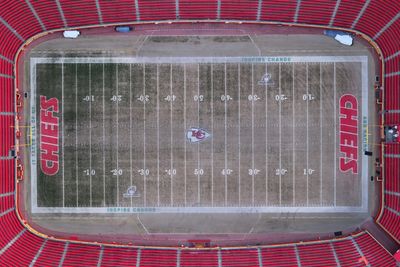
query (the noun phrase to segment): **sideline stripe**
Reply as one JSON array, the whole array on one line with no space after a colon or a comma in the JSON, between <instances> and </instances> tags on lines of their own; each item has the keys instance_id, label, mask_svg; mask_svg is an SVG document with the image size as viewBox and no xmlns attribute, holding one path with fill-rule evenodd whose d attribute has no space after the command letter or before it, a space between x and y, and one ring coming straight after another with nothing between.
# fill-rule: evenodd
<instances>
[{"instance_id":1,"label":"sideline stripe","mask_svg":"<svg viewBox=\"0 0 400 267\"><path fill-rule=\"evenodd\" d=\"M56 0L57 7L60 14L62 20L64 24L64 27L67 28L68 26L66 19L64 15L64 13L62 9L62 7L59 1L60 0Z\"/></svg>"},{"instance_id":2,"label":"sideline stripe","mask_svg":"<svg viewBox=\"0 0 400 267\"><path fill-rule=\"evenodd\" d=\"M61 108L62 112L61 117L62 121L61 122L62 127L61 132L62 153L62 157L61 155L62 161L62 198L63 208L65 205L65 166L64 161L65 163L64 150L65 150L64 143L65 145L64 138L64 63L62 63L62 72L61 95L62 95Z\"/></svg>"},{"instance_id":3,"label":"sideline stripe","mask_svg":"<svg viewBox=\"0 0 400 267\"><path fill-rule=\"evenodd\" d=\"M24 234L27 230L27 228L25 228L15 236L7 245L0 250L0 256L9 248Z\"/></svg>"},{"instance_id":4,"label":"sideline stripe","mask_svg":"<svg viewBox=\"0 0 400 267\"><path fill-rule=\"evenodd\" d=\"M26 40L12 27L1 17L0 18L0 22L2 22L15 36L23 42Z\"/></svg>"},{"instance_id":5,"label":"sideline stripe","mask_svg":"<svg viewBox=\"0 0 400 267\"><path fill-rule=\"evenodd\" d=\"M43 31L46 31L46 28L42 21L33 7L29 0L25 0L26 3L35 17L39 23Z\"/></svg>"},{"instance_id":6,"label":"sideline stripe","mask_svg":"<svg viewBox=\"0 0 400 267\"><path fill-rule=\"evenodd\" d=\"M396 20L400 18L400 13L396 13L398 14L395 16L381 29L373 38L375 41L382 33L383 35L383 32L387 30Z\"/></svg>"},{"instance_id":7,"label":"sideline stripe","mask_svg":"<svg viewBox=\"0 0 400 267\"><path fill-rule=\"evenodd\" d=\"M355 20L353 22L351 26L351 29L353 29L357 24L359 20L362 16L367 8L371 0L367 0L364 4L364 6L363 6Z\"/></svg>"},{"instance_id":8,"label":"sideline stripe","mask_svg":"<svg viewBox=\"0 0 400 267\"><path fill-rule=\"evenodd\" d=\"M335 7L330 20L329 25L330 26L332 26L337 12L341 2L341 0L337 0L336 3Z\"/></svg>"}]
</instances>

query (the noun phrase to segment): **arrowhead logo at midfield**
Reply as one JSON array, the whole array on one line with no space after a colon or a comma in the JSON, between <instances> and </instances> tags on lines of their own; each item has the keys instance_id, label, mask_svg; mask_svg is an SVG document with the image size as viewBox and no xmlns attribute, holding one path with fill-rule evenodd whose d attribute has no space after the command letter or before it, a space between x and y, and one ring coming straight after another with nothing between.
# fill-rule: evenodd
<instances>
[{"instance_id":1,"label":"arrowhead logo at midfield","mask_svg":"<svg viewBox=\"0 0 400 267\"><path fill-rule=\"evenodd\" d=\"M202 141L210 137L212 135L203 129L193 127L188 130L186 135L189 142L194 143Z\"/></svg>"}]
</instances>

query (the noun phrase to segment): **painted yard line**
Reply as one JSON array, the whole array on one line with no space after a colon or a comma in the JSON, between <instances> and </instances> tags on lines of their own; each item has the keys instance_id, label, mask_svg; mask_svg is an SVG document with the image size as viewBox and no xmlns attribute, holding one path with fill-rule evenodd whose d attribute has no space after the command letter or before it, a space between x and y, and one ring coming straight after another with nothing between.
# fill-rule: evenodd
<instances>
[{"instance_id":1,"label":"painted yard line","mask_svg":"<svg viewBox=\"0 0 400 267\"><path fill-rule=\"evenodd\" d=\"M212 147L211 150L211 206L215 205L214 204L214 159L214 138L211 138ZM214 83L213 74L213 64L211 64L211 133L215 132L214 131L214 104L213 106L214 100L214 88L213 81Z\"/></svg>"},{"instance_id":2,"label":"painted yard line","mask_svg":"<svg viewBox=\"0 0 400 267\"><path fill-rule=\"evenodd\" d=\"M92 113L91 111L92 107L91 103L92 101L90 99L89 104L89 171L89 190L90 202L90 206L92 206L92 153L91 149L92 143L91 137L92 119ZM89 78L88 76L89 84L89 94L90 98L92 97L91 94L91 65L89 62Z\"/></svg>"},{"instance_id":3,"label":"painted yard line","mask_svg":"<svg viewBox=\"0 0 400 267\"><path fill-rule=\"evenodd\" d=\"M157 64L156 67L156 102L157 116L156 120L157 124L157 205L160 206L160 172L159 174L160 166L160 158L159 153L160 155L159 144L159 126L160 128L159 119L159 111L160 107L159 98L159 64Z\"/></svg>"},{"instance_id":4,"label":"painted yard line","mask_svg":"<svg viewBox=\"0 0 400 267\"><path fill-rule=\"evenodd\" d=\"M225 97L224 106L224 156L225 162L224 166L225 172L225 206L227 206L227 98L226 71L226 62L224 65L224 93Z\"/></svg>"},{"instance_id":5,"label":"painted yard line","mask_svg":"<svg viewBox=\"0 0 400 267\"><path fill-rule=\"evenodd\" d=\"M295 198L295 192L296 194L295 187L296 187L295 180L295 154L295 72L294 63L292 63L292 100L293 98L292 105L292 147L293 151L292 152L292 172L293 192L293 199L292 203L293 207L296 203Z\"/></svg>"},{"instance_id":6,"label":"painted yard line","mask_svg":"<svg viewBox=\"0 0 400 267\"><path fill-rule=\"evenodd\" d=\"M279 170L280 168L279 175L279 205L281 205L282 193L282 148L282 103L283 100L280 100L278 106L279 104ZM281 63L279 63L279 93L280 97L282 95L281 82Z\"/></svg>"},{"instance_id":7,"label":"painted yard line","mask_svg":"<svg viewBox=\"0 0 400 267\"><path fill-rule=\"evenodd\" d=\"M322 103L322 74L321 63L319 63L319 67L320 73L319 71L320 79L320 105L319 109L320 127L320 205L322 205L322 133L323 129L322 124L322 108L323 110Z\"/></svg>"},{"instance_id":8,"label":"painted yard line","mask_svg":"<svg viewBox=\"0 0 400 267\"><path fill-rule=\"evenodd\" d=\"M79 177L78 167L79 163L78 158L78 93L77 74L77 64L75 64L75 130L76 128L75 136L76 140L75 149L75 157L76 177L76 207L78 207L79 195L78 196Z\"/></svg>"},{"instance_id":9,"label":"painted yard line","mask_svg":"<svg viewBox=\"0 0 400 267\"><path fill-rule=\"evenodd\" d=\"M200 66L201 65L197 64L197 95L199 98L200 94ZM197 127L200 127L200 99L198 99L197 104ZM197 199L199 205L200 203L200 175L198 171L197 177L198 181L197 186L198 194ZM201 144L197 143L197 159L198 157L197 166L198 170L199 170L201 165L200 162L200 145Z\"/></svg>"},{"instance_id":10,"label":"painted yard line","mask_svg":"<svg viewBox=\"0 0 400 267\"><path fill-rule=\"evenodd\" d=\"M117 119L116 136L117 147L116 156L116 165L117 173L116 171L117 183L117 206L120 206L119 199L119 102L117 99L116 104L116 115ZM118 99L119 89L119 84L118 73L119 75L118 68L118 64L116 64L116 95Z\"/></svg>"},{"instance_id":11,"label":"painted yard line","mask_svg":"<svg viewBox=\"0 0 400 267\"><path fill-rule=\"evenodd\" d=\"M251 102L251 142L252 150L251 148L252 154L252 163L251 161L252 169L252 205L254 205L255 190L254 185L255 187L254 176L254 97L253 99L254 93L254 64L252 64L251 67L251 90L252 98L253 98Z\"/></svg>"},{"instance_id":12,"label":"painted yard line","mask_svg":"<svg viewBox=\"0 0 400 267\"><path fill-rule=\"evenodd\" d=\"M62 117L61 115L62 123L61 121L62 128L61 132L62 154L62 199L63 207L65 207L65 163L64 165L65 159L64 154L65 148L64 143L64 65L63 62L61 66L62 68L62 80L61 85L62 103L61 101L62 107Z\"/></svg>"},{"instance_id":13,"label":"painted yard line","mask_svg":"<svg viewBox=\"0 0 400 267\"><path fill-rule=\"evenodd\" d=\"M333 63L334 69L333 79L334 87L334 111L334 134L335 132L334 141L334 206L336 206L336 193L337 173L337 163L336 156L337 142L336 138L337 128L337 124L336 111L337 113L336 99L337 95L336 94L336 65L337 64Z\"/></svg>"},{"instance_id":14,"label":"painted yard line","mask_svg":"<svg viewBox=\"0 0 400 267\"><path fill-rule=\"evenodd\" d=\"M147 174L146 167L146 92L145 75L146 73L145 68L145 64L143 63L143 110L143 192L143 205L146 206L146 172Z\"/></svg>"},{"instance_id":15,"label":"painted yard line","mask_svg":"<svg viewBox=\"0 0 400 267\"><path fill-rule=\"evenodd\" d=\"M130 185L132 188L133 182L133 175L132 156L132 100L133 102L132 95L132 64L129 64L129 94L130 112L130 129L129 133L130 151ZM130 197L131 207L133 206L133 197Z\"/></svg>"},{"instance_id":16,"label":"painted yard line","mask_svg":"<svg viewBox=\"0 0 400 267\"><path fill-rule=\"evenodd\" d=\"M240 64L238 64L238 162L239 160L238 169L238 199L239 207L241 204L241 129L241 107L240 109L241 102L240 104L241 96L241 90L240 85L241 87L240 72Z\"/></svg>"},{"instance_id":17,"label":"painted yard line","mask_svg":"<svg viewBox=\"0 0 400 267\"><path fill-rule=\"evenodd\" d=\"M266 153L265 154L265 193L266 191L265 202L266 206L268 206L268 160L268 83L265 83L265 115L266 113L265 122L265 149ZM269 74L268 73L268 64L265 64L265 75Z\"/></svg>"},{"instance_id":18,"label":"painted yard line","mask_svg":"<svg viewBox=\"0 0 400 267\"><path fill-rule=\"evenodd\" d=\"M187 143L185 139L184 142L184 204L185 208L187 204L187 159ZM183 64L184 72L184 110L183 108L184 114L184 128L186 132L186 64Z\"/></svg>"},{"instance_id":19,"label":"painted yard line","mask_svg":"<svg viewBox=\"0 0 400 267\"><path fill-rule=\"evenodd\" d=\"M306 195L307 199L306 202L308 207L309 205L309 159L309 101L306 101L306 164L307 168L306 177ZM308 77L309 79L308 68L308 63L306 63L306 91L307 97L309 94L309 84Z\"/></svg>"},{"instance_id":20,"label":"painted yard line","mask_svg":"<svg viewBox=\"0 0 400 267\"><path fill-rule=\"evenodd\" d=\"M102 132L103 130L102 135L103 142L102 146L103 158L103 202L105 207L105 190L106 192L105 185L105 66L103 62L102 67L102 112L103 110L102 119Z\"/></svg>"},{"instance_id":21,"label":"painted yard line","mask_svg":"<svg viewBox=\"0 0 400 267\"><path fill-rule=\"evenodd\" d=\"M172 76L173 70L172 72L173 67L171 63L170 66L170 93L171 97L170 106L170 171L171 169L170 176L171 181L170 184L170 191L171 189L170 196L170 205L173 206L173 175L173 170L174 166L173 161L173 103L173 89L172 91L173 85L172 80L173 74Z\"/></svg>"}]
</instances>

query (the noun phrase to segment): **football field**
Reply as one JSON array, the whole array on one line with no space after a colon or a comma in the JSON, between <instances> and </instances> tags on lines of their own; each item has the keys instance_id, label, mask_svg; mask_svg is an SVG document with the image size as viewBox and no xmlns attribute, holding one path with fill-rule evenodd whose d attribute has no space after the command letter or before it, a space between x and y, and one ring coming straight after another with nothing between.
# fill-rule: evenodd
<instances>
[{"instance_id":1,"label":"football field","mask_svg":"<svg viewBox=\"0 0 400 267\"><path fill-rule=\"evenodd\" d=\"M54 213L219 212L366 212L368 201L368 166L364 153L368 137L366 130L368 119L367 56L284 56L280 57L196 57L78 58L31 58L30 68L32 145L30 154L31 186L31 207L33 213Z\"/></svg>"}]
</instances>

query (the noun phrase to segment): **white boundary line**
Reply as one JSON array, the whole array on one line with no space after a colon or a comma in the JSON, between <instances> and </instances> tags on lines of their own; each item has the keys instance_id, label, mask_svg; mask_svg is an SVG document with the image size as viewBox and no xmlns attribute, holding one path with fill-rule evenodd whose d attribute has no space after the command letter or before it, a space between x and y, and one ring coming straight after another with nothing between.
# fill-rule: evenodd
<instances>
[{"instance_id":1,"label":"white boundary line","mask_svg":"<svg viewBox=\"0 0 400 267\"><path fill-rule=\"evenodd\" d=\"M282 196L282 113L282 101L284 100L280 100L278 106L279 104L279 170L280 168L279 177L279 205L281 205L282 198L281 194ZM281 65L279 62L279 93L280 97L282 93L281 84Z\"/></svg>"},{"instance_id":2,"label":"white boundary line","mask_svg":"<svg viewBox=\"0 0 400 267\"><path fill-rule=\"evenodd\" d=\"M358 207L348 207L336 206L336 185L334 189L335 191L334 197L335 199L335 203L334 207L320 207L323 208L332 208L335 210L332 212L346 212L351 210L353 212L365 212L367 208L367 200L368 192L364 190L368 189L368 183L362 178L362 185L363 189L362 196L362 204L361 209ZM368 79L367 74L368 68L367 61L367 57L360 56L363 70L362 75L362 93L363 103L366 101L368 104L368 95L366 95L368 88ZM64 209L62 208L37 208L37 190L36 186L37 177L36 179L37 172L32 174L32 195L33 199L32 204L32 212L47 212L43 210ZM31 74L32 95L35 96L36 88L36 82L34 73L36 73L36 64L41 60L37 60L37 58L32 58L31 62L35 63L31 67ZM36 129L35 125L32 126L33 132L33 145L31 151L31 155L35 155L35 159L31 159L32 170L36 170L36 135ZM32 122L36 122L36 106L35 99L34 96L31 100L31 106ZM327 62L353 62L352 60L358 57L350 57L346 60L339 60L340 57L335 57L335 59ZM363 172L367 172L367 159L363 156ZM362 113L363 117L368 115L368 108L364 104ZM107 209L107 206L102 208L65 208L68 209L75 209L79 210L78 212L83 209ZM334 89L335 98L334 105L336 111L336 79L335 77L334 82L335 91ZM307 212L313 212L311 207L306 207L299 210L307 210ZM260 208L248 207L247 208L252 210L251 212L255 210L260 211ZM77 204L78 202L78 184L76 189L77 193ZM336 65L334 68L334 75L336 78ZM264 210L271 207L260 207ZM102 58L101 64L107 60ZM296 207L283 207L291 209ZM78 166L76 166L77 175L78 173ZM77 91L74 97L77 98ZM335 156L336 154L336 144L335 145ZM201 211L202 213L201 208L195 207ZM145 67L143 71L145 77ZM335 129L336 127L336 117L335 120ZM274 207L276 208L283 209L280 207ZM77 81L76 83L76 91L77 89ZM77 101L75 101L75 105L77 105ZM76 178L78 182L78 174ZM336 177L335 178L335 186L336 184ZM60 60L61 63L65 61ZM77 63L72 61L71 61L71 63ZM93 63L91 60L89 63ZM104 70L104 64L103 66L103 72ZM77 70L75 74L77 76ZM104 89L104 83L103 85L103 91ZM336 169L334 174L336 175ZM188 212L194 212L193 210ZM335 165L337 164L335 160ZM104 81L104 74L103 79ZM104 102L104 96L103 99ZM104 110L104 104L103 107Z\"/></svg>"},{"instance_id":3,"label":"white boundary line","mask_svg":"<svg viewBox=\"0 0 400 267\"><path fill-rule=\"evenodd\" d=\"M319 98L320 105L319 109L320 135L320 204L322 207L322 199L323 201L322 192L322 180L323 182L322 175L322 133L323 129L322 124L322 84L322 76L321 61L319 64L319 65L320 85L319 83L320 99Z\"/></svg>"},{"instance_id":4,"label":"white boundary line","mask_svg":"<svg viewBox=\"0 0 400 267\"><path fill-rule=\"evenodd\" d=\"M133 175L132 156L132 100L133 102L132 95L132 64L129 64L129 96L130 114L130 122L129 131L130 153L129 158L130 156L130 186L134 185L133 184ZM133 205L133 197L130 198L131 206L132 207Z\"/></svg>"},{"instance_id":5,"label":"white boundary line","mask_svg":"<svg viewBox=\"0 0 400 267\"><path fill-rule=\"evenodd\" d=\"M240 104L241 98L241 87L240 89L241 84L240 73L241 75L240 68L240 64L238 64L238 162L239 160L238 169L238 205L241 206L241 106L240 108L241 102Z\"/></svg>"},{"instance_id":6,"label":"white boundary line","mask_svg":"<svg viewBox=\"0 0 400 267\"><path fill-rule=\"evenodd\" d=\"M187 143L186 138L184 138L184 204L185 208L187 204ZM183 108L184 116L184 128L185 132L187 130L186 121L186 64L183 64L184 74L184 110Z\"/></svg>"},{"instance_id":7,"label":"white boundary line","mask_svg":"<svg viewBox=\"0 0 400 267\"><path fill-rule=\"evenodd\" d=\"M268 188L269 190L268 183L269 179L268 178L268 153L268 83L266 83L265 86L265 115L266 113L265 122L265 152L266 150L265 157L265 195L266 193L265 200L266 201L265 203L267 207L268 203ZM269 73L268 72L268 64L265 64L265 74Z\"/></svg>"},{"instance_id":8,"label":"white boundary line","mask_svg":"<svg viewBox=\"0 0 400 267\"><path fill-rule=\"evenodd\" d=\"M292 176L293 184L293 198L292 205L295 206L296 204L295 198L296 194L295 187L296 189L295 172L295 168L296 166L295 161L296 157L295 148L295 102L295 65L296 64L292 63L292 111L292 149L293 147L292 156L292 166L293 178Z\"/></svg>"},{"instance_id":9,"label":"white boundary line","mask_svg":"<svg viewBox=\"0 0 400 267\"><path fill-rule=\"evenodd\" d=\"M78 92L77 73L77 62L75 65L75 113L75 127L76 131L75 133L76 141L75 154L76 178L76 206L79 207L79 190L78 188L79 184L79 180L78 161L79 163L78 156L78 118L77 120L78 112L78 96L77 98Z\"/></svg>"},{"instance_id":10,"label":"white boundary line","mask_svg":"<svg viewBox=\"0 0 400 267\"><path fill-rule=\"evenodd\" d=\"M197 64L197 94L199 98L200 95L200 64ZM197 199L199 205L200 203L200 175L198 171L197 178ZM198 98L197 104L197 127L201 128L200 125L200 101ZM197 143L197 164L197 168L200 169L200 143Z\"/></svg>"},{"instance_id":11,"label":"white boundary line","mask_svg":"<svg viewBox=\"0 0 400 267\"><path fill-rule=\"evenodd\" d=\"M337 64L333 63L334 71L333 77L334 91L334 136L335 134L334 143L334 206L336 206L336 199L337 191L336 193L337 179L337 157L336 159L337 151L337 126L337 102L336 97L337 99L336 76L336 65Z\"/></svg>"},{"instance_id":12,"label":"white boundary line","mask_svg":"<svg viewBox=\"0 0 400 267\"><path fill-rule=\"evenodd\" d=\"M102 107L103 115L102 113L103 124L102 131L103 131L102 135L103 145L102 143L103 161L103 200L104 206L106 205L106 201L105 184L105 177L106 179L105 170L105 66L103 62L102 67Z\"/></svg>"},{"instance_id":13,"label":"white boundary line","mask_svg":"<svg viewBox=\"0 0 400 267\"><path fill-rule=\"evenodd\" d=\"M89 193L90 200L89 202L91 208L92 204L92 153L91 149L92 143L91 137L92 119L92 112L91 114L92 106L91 101L92 99L90 99L89 104L89 170L90 168L89 175ZM91 98L91 65L89 62L89 76L88 80L89 84L89 97Z\"/></svg>"},{"instance_id":14,"label":"white boundary line","mask_svg":"<svg viewBox=\"0 0 400 267\"><path fill-rule=\"evenodd\" d=\"M81 57L77 58L73 57L58 58L44 57L37 57L31 58L37 63L59 63L63 62L68 63L146 63L158 64L165 63L178 63L182 64L195 63L259 63L257 64L265 63L296 62L300 63L315 62L367 62L367 56L284 56L268 57L261 56L249 57L125 57Z\"/></svg>"},{"instance_id":15,"label":"white boundary line","mask_svg":"<svg viewBox=\"0 0 400 267\"><path fill-rule=\"evenodd\" d=\"M224 106L224 154L225 162L224 166L225 172L224 179L225 177L225 206L227 206L227 190L228 192L227 185L227 99L226 95L227 97L226 72L226 62L224 65L224 93L225 97Z\"/></svg>"},{"instance_id":16,"label":"white boundary line","mask_svg":"<svg viewBox=\"0 0 400 267\"><path fill-rule=\"evenodd\" d=\"M173 103L173 89L172 91L173 86L172 77L173 77L172 73L172 69L173 67L171 63L170 65L170 93L171 97L170 106L170 167L171 171L170 178L171 179L170 184L170 202L171 204L169 205L173 206L173 176L174 178L173 171L174 167L173 160Z\"/></svg>"},{"instance_id":17,"label":"white boundary line","mask_svg":"<svg viewBox=\"0 0 400 267\"><path fill-rule=\"evenodd\" d=\"M116 159L116 167L117 171L116 175L117 179L117 206L120 206L119 199L119 102L117 98L116 105L116 114L117 118L116 137L117 144ZM119 83L118 74L119 76L118 64L116 64L116 95L118 99L119 89Z\"/></svg>"},{"instance_id":18,"label":"white boundary line","mask_svg":"<svg viewBox=\"0 0 400 267\"><path fill-rule=\"evenodd\" d=\"M36 114L37 110L36 103L36 93L37 65L34 59L32 57L30 61L31 66L30 73L31 93L31 97L30 101L31 109L30 115L31 123L31 133L32 131L31 142L30 160L31 178L31 195L32 201L31 199L32 212L38 208L37 197L37 163L38 165L37 156L37 127Z\"/></svg>"},{"instance_id":19,"label":"white boundary line","mask_svg":"<svg viewBox=\"0 0 400 267\"><path fill-rule=\"evenodd\" d=\"M252 204L253 206L255 202L254 197L255 199L255 192L254 169L254 98L253 100L254 92L254 64L251 64L251 92L252 96L251 107L251 135L252 159L251 158L252 170Z\"/></svg>"},{"instance_id":20,"label":"white boundary line","mask_svg":"<svg viewBox=\"0 0 400 267\"><path fill-rule=\"evenodd\" d=\"M65 161L64 152L65 148L64 143L65 145L64 138L64 64L63 62L61 66L62 68L62 82L61 86L62 92L62 99L61 103L62 107L62 123L61 121L62 127L61 133L62 151L62 204L64 208L65 206L65 163L64 165Z\"/></svg>"},{"instance_id":21,"label":"white boundary line","mask_svg":"<svg viewBox=\"0 0 400 267\"><path fill-rule=\"evenodd\" d=\"M94 208L96 207L64 208L46 208L40 207L35 210L35 213L105 213L117 213L121 214L134 213L336 213L340 212L347 213L362 213L367 212L359 207L338 206L334 207L333 206L327 207L278 207L274 206L268 207L255 207L251 206L235 207L210 207L145 207L147 208L140 207L128 208L122 207L118 208L114 207L102 207Z\"/></svg>"},{"instance_id":22,"label":"white boundary line","mask_svg":"<svg viewBox=\"0 0 400 267\"><path fill-rule=\"evenodd\" d=\"M309 102L307 99L306 104L306 164L307 168L306 173L306 205L309 206ZM309 83L308 78L309 80L309 73L308 75L309 69L308 63L306 63L306 93L308 98L309 92Z\"/></svg>"},{"instance_id":23,"label":"white boundary line","mask_svg":"<svg viewBox=\"0 0 400 267\"><path fill-rule=\"evenodd\" d=\"M146 99L145 101L146 95L146 90L145 77L146 73L145 68L145 63L143 63L143 94L144 98L143 105L143 192L143 205L146 206Z\"/></svg>"},{"instance_id":24,"label":"white boundary line","mask_svg":"<svg viewBox=\"0 0 400 267\"><path fill-rule=\"evenodd\" d=\"M214 138L211 138L212 147L211 154L211 206L214 206L214 142ZM214 100L214 84L213 64L211 64L211 131L213 134L214 130L214 104L213 106Z\"/></svg>"},{"instance_id":25,"label":"white boundary line","mask_svg":"<svg viewBox=\"0 0 400 267\"><path fill-rule=\"evenodd\" d=\"M160 135L159 134L159 126L160 128L159 119L159 111L160 107L159 98L159 64L157 64L156 67L156 95L157 93L156 99L157 119L156 117L157 127L157 206L160 206L160 156L159 143L159 139Z\"/></svg>"}]
</instances>

